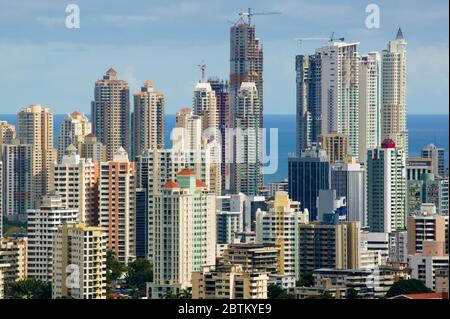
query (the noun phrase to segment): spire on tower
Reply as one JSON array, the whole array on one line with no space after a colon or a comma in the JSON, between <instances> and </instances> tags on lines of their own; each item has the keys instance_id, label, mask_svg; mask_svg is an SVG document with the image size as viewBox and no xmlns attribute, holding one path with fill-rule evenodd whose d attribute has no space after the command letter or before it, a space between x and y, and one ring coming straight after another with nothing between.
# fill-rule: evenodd
<instances>
[{"instance_id":1,"label":"spire on tower","mask_svg":"<svg viewBox=\"0 0 450 319\"><path fill-rule=\"evenodd\" d=\"M399 28L396 36L396 40L399 40L404 39L404 38L401 28Z\"/></svg>"}]
</instances>

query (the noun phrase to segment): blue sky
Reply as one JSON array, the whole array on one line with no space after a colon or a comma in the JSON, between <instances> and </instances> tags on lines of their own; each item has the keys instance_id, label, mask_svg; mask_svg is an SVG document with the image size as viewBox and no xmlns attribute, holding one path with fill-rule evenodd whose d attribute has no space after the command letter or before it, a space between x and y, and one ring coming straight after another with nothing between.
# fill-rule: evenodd
<instances>
[{"instance_id":1,"label":"blue sky","mask_svg":"<svg viewBox=\"0 0 450 319\"><path fill-rule=\"evenodd\" d=\"M118 71L119 77L129 82L133 94L145 80L153 80L156 89L166 93L166 113L174 113L182 107L191 107L193 87L201 75L197 65L203 61L208 65L207 75L227 78L229 70L229 20L237 21L237 13L251 6L254 11L281 11L281 15L254 17L258 36L262 41L264 49L265 114L295 114L295 81L294 60L295 54L312 52L321 42L305 42L301 45L292 39L299 37L329 37L332 31L350 41L360 42L359 53L385 49L388 40L394 37L400 25L408 43L408 74L407 101L409 114L448 114L449 94L449 67L448 0L367 1L355 0L279 0L275 1L199 0L170 1L166 0L71 0L67 1L53 0L0 0L0 113L16 113L19 108L34 103L50 107L56 113L66 113L76 110L89 113L95 79L99 79L110 66ZM70 2L79 5L81 13L81 29L66 29L64 23L66 17L65 8ZM380 29L365 28L366 6L375 2L381 9Z\"/></svg>"}]
</instances>

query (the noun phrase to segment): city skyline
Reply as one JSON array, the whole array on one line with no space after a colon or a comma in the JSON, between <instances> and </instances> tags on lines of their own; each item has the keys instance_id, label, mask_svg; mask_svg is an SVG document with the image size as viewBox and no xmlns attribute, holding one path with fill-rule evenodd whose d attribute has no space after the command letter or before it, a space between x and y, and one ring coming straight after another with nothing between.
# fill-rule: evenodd
<instances>
[{"instance_id":1,"label":"city skyline","mask_svg":"<svg viewBox=\"0 0 450 319\"><path fill-rule=\"evenodd\" d=\"M380 9L380 29L368 29L365 25L367 3L344 1L340 3L283 0L273 3L243 1L229 6L223 1L208 2L198 1L139 3L132 8L118 5L107 7L78 0L80 11L80 29L65 29L65 4L56 5L50 1L43 1L38 7L15 3L5 8L1 0L0 26L7 32L0 33L1 47L4 57L0 66L10 77L0 79L0 84L4 89L5 113L13 113L30 104L37 103L49 107L57 114L79 111L88 114L92 97L92 83L110 67L114 67L119 77L129 83L131 95L138 92L143 82L151 79L166 96L166 114L172 114L184 107L190 106L193 88L200 77L199 62L207 64L206 75L227 79L229 62L228 40L230 23L238 20L238 13L250 6L256 11L279 11L281 15L253 18L258 27L257 37L261 39L265 57L265 114L295 114L295 54L308 54L325 43L315 41L299 43L292 39L299 37L329 37L332 31L350 41L360 41L359 54L386 49L386 42L394 37L400 26L408 42L408 83L407 96L408 114L448 114L448 30L448 3L444 1L428 1L426 6L418 1L408 2L407 8L401 0L393 4L383 0L377 3ZM27 95L17 94L26 79ZM149 30L148 42L143 41L142 31ZM35 56L41 57L41 63L36 63ZM9 31L14 31L15 37L11 37ZM45 83L45 89L38 83ZM202 13L207 9L209 14Z\"/></svg>"}]
</instances>

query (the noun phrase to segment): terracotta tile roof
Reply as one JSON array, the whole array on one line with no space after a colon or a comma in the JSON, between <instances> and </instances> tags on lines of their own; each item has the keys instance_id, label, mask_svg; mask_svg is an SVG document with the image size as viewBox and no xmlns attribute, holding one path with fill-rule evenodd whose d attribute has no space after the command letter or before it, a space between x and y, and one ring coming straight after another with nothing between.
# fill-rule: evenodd
<instances>
[{"instance_id":1,"label":"terracotta tile roof","mask_svg":"<svg viewBox=\"0 0 450 319\"><path fill-rule=\"evenodd\" d=\"M196 182L196 187L199 188L207 188L207 185L203 182L201 180L197 179Z\"/></svg>"},{"instance_id":2,"label":"terracotta tile roof","mask_svg":"<svg viewBox=\"0 0 450 319\"><path fill-rule=\"evenodd\" d=\"M442 292L444 293L438 293L432 292L434 293L425 293L409 294L405 294L396 296L391 298L392 299L448 299L449 296L448 293Z\"/></svg>"},{"instance_id":3,"label":"terracotta tile roof","mask_svg":"<svg viewBox=\"0 0 450 319\"><path fill-rule=\"evenodd\" d=\"M169 189L180 188L180 186L176 183L174 181L170 180L170 181L163 185L162 188L165 189Z\"/></svg>"},{"instance_id":4,"label":"terracotta tile roof","mask_svg":"<svg viewBox=\"0 0 450 319\"><path fill-rule=\"evenodd\" d=\"M184 176L191 176L196 174L191 170L189 169L184 169L182 170L181 171L177 173L177 175Z\"/></svg>"}]
</instances>

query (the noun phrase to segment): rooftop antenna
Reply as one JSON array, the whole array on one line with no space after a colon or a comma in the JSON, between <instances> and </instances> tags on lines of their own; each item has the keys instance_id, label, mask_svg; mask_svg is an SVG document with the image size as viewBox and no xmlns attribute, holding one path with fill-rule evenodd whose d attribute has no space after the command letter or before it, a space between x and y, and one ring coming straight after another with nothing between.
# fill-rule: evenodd
<instances>
[{"instance_id":1,"label":"rooftop antenna","mask_svg":"<svg viewBox=\"0 0 450 319\"><path fill-rule=\"evenodd\" d=\"M252 16L261 15L274 15L281 14L281 12L261 12L253 13L249 7L247 12L239 12L240 19L246 16L248 20L248 25L251 25L251 18Z\"/></svg>"}]
</instances>

